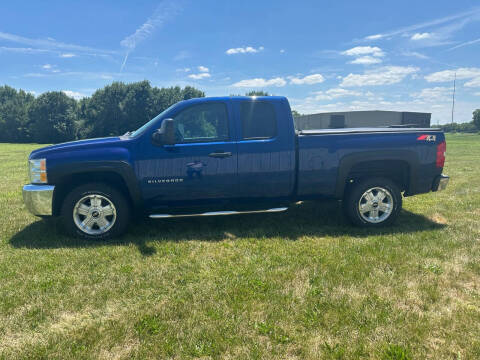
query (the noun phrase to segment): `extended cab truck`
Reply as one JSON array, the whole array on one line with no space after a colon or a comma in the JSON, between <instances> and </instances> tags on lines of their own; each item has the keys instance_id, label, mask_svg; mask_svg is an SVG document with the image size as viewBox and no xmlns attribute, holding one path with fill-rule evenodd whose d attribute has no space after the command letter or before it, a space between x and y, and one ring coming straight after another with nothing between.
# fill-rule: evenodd
<instances>
[{"instance_id":1,"label":"extended cab truck","mask_svg":"<svg viewBox=\"0 0 480 360\"><path fill-rule=\"evenodd\" d=\"M266 211L275 212L287 210L288 204L300 200L333 198L342 199L345 212L353 223L361 226L376 227L392 223L401 209L402 197L444 189L450 178L442 174L445 158L445 138L443 132L433 129L363 128L296 131L287 98L273 97L225 97L192 99L175 104L134 132L117 137L85 140L49 146L33 151L29 158L30 184L23 187L23 195L27 208L37 216L60 216L67 232L89 238L100 238L119 235L125 231L133 214L145 214L153 218L204 215L225 215Z\"/></svg>"}]
</instances>

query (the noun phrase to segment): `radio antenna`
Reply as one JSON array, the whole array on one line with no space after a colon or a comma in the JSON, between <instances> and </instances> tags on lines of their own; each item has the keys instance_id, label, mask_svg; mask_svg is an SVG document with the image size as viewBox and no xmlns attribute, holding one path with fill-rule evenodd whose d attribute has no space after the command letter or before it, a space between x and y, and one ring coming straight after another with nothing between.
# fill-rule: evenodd
<instances>
[{"instance_id":1,"label":"radio antenna","mask_svg":"<svg viewBox=\"0 0 480 360\"><path fill-rule=\"evenodd\" d=\"M454 78L453 86L452 103L452 108L451 121L453 125L454 119L454 115L455 99L456 81L456 73L455 71Z\"/></svg>"}]
</instances>

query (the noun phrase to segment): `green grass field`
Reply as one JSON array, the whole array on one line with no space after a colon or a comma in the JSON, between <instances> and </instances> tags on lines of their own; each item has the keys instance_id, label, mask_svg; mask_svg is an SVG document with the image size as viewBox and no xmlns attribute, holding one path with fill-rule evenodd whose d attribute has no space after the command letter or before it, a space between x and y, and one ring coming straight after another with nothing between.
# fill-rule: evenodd
<instances>
[{"instance_id":1,"label":"green grass field","mask_svg":"<svg viewBox=\"0 0 480 360\"><path fill-rule=\"evenodd\" d=\"M63 237L55 221L42 221L28 214L21 199L21 186L27 182L26 161L28 154L39 145L0 144L0 358L76 358L124 359L128 358L331 359L476 359L480 358L480 135L454 135L447 138L447 162L445 172L452 177L447 191L404 199L404 209L395 226L380 230L363 230L348 225L337 202L300 204L285 213L209 218L194 218L148 221L133 225L126 236L118 240L94 242Z\"/></svg>"}]
</instances>

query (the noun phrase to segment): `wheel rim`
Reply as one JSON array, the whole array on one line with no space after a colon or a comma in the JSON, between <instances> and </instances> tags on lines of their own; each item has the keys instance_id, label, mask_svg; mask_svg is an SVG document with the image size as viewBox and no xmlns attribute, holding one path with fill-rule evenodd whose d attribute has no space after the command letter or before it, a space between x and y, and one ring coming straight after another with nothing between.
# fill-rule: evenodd
<instances>
[{"instance_id":1,"label":"wheel rim","mask_svg":"<svg viewBox=\"0 0 480 360\"><path fill-rule=\"evenodd\" d=\"M93 194L82 197L75 205L73 211L73 217L75 224L79 230L89 235L100 235L109 231L115 223L117 217L115 205L106 197L98 194Z\"/></svg>"},{"instance_id":2,"label":"wheel rim","mask_svg":"<svg viewBox=\"0 0 480 360\"><path fill-rule=\"evenodd\" d=\"M385 221L391 214L393 210L394 201L392 196L390 192L386 189L381 187L374 187L365 191L361 197L358 203L358 207L359 213L363 220L369 223L379 223Z\"/></svg>"}]
</instances>

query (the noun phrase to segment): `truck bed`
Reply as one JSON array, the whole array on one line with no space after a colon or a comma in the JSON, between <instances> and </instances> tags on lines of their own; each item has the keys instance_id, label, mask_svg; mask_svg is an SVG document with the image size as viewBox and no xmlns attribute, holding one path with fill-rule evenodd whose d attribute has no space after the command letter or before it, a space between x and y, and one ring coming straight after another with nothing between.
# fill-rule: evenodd
<instances>
[{"instance_id":1,"label":"truck bed","mask_svg":"<svg viewBox=\"0 0 480 360\"><path fill-rule=\"evenodd\" d=\"M406 194L416 194L431 191L433 179L440 174L441 170L435 166L437 148L437 144L444 141L444 135L439 129L429 128L351 128L304 130L298 132L298 196L303 197L318 194L339 198L343 197L343 185L349 181L349 177L352 172L379 172L372 168L373 164L381 164L388 169L385 175L396 173L409 185L405 187ZM429 141L419 138L425 134L434 135L435 140Z\"/></svg>"}]
</instances>

